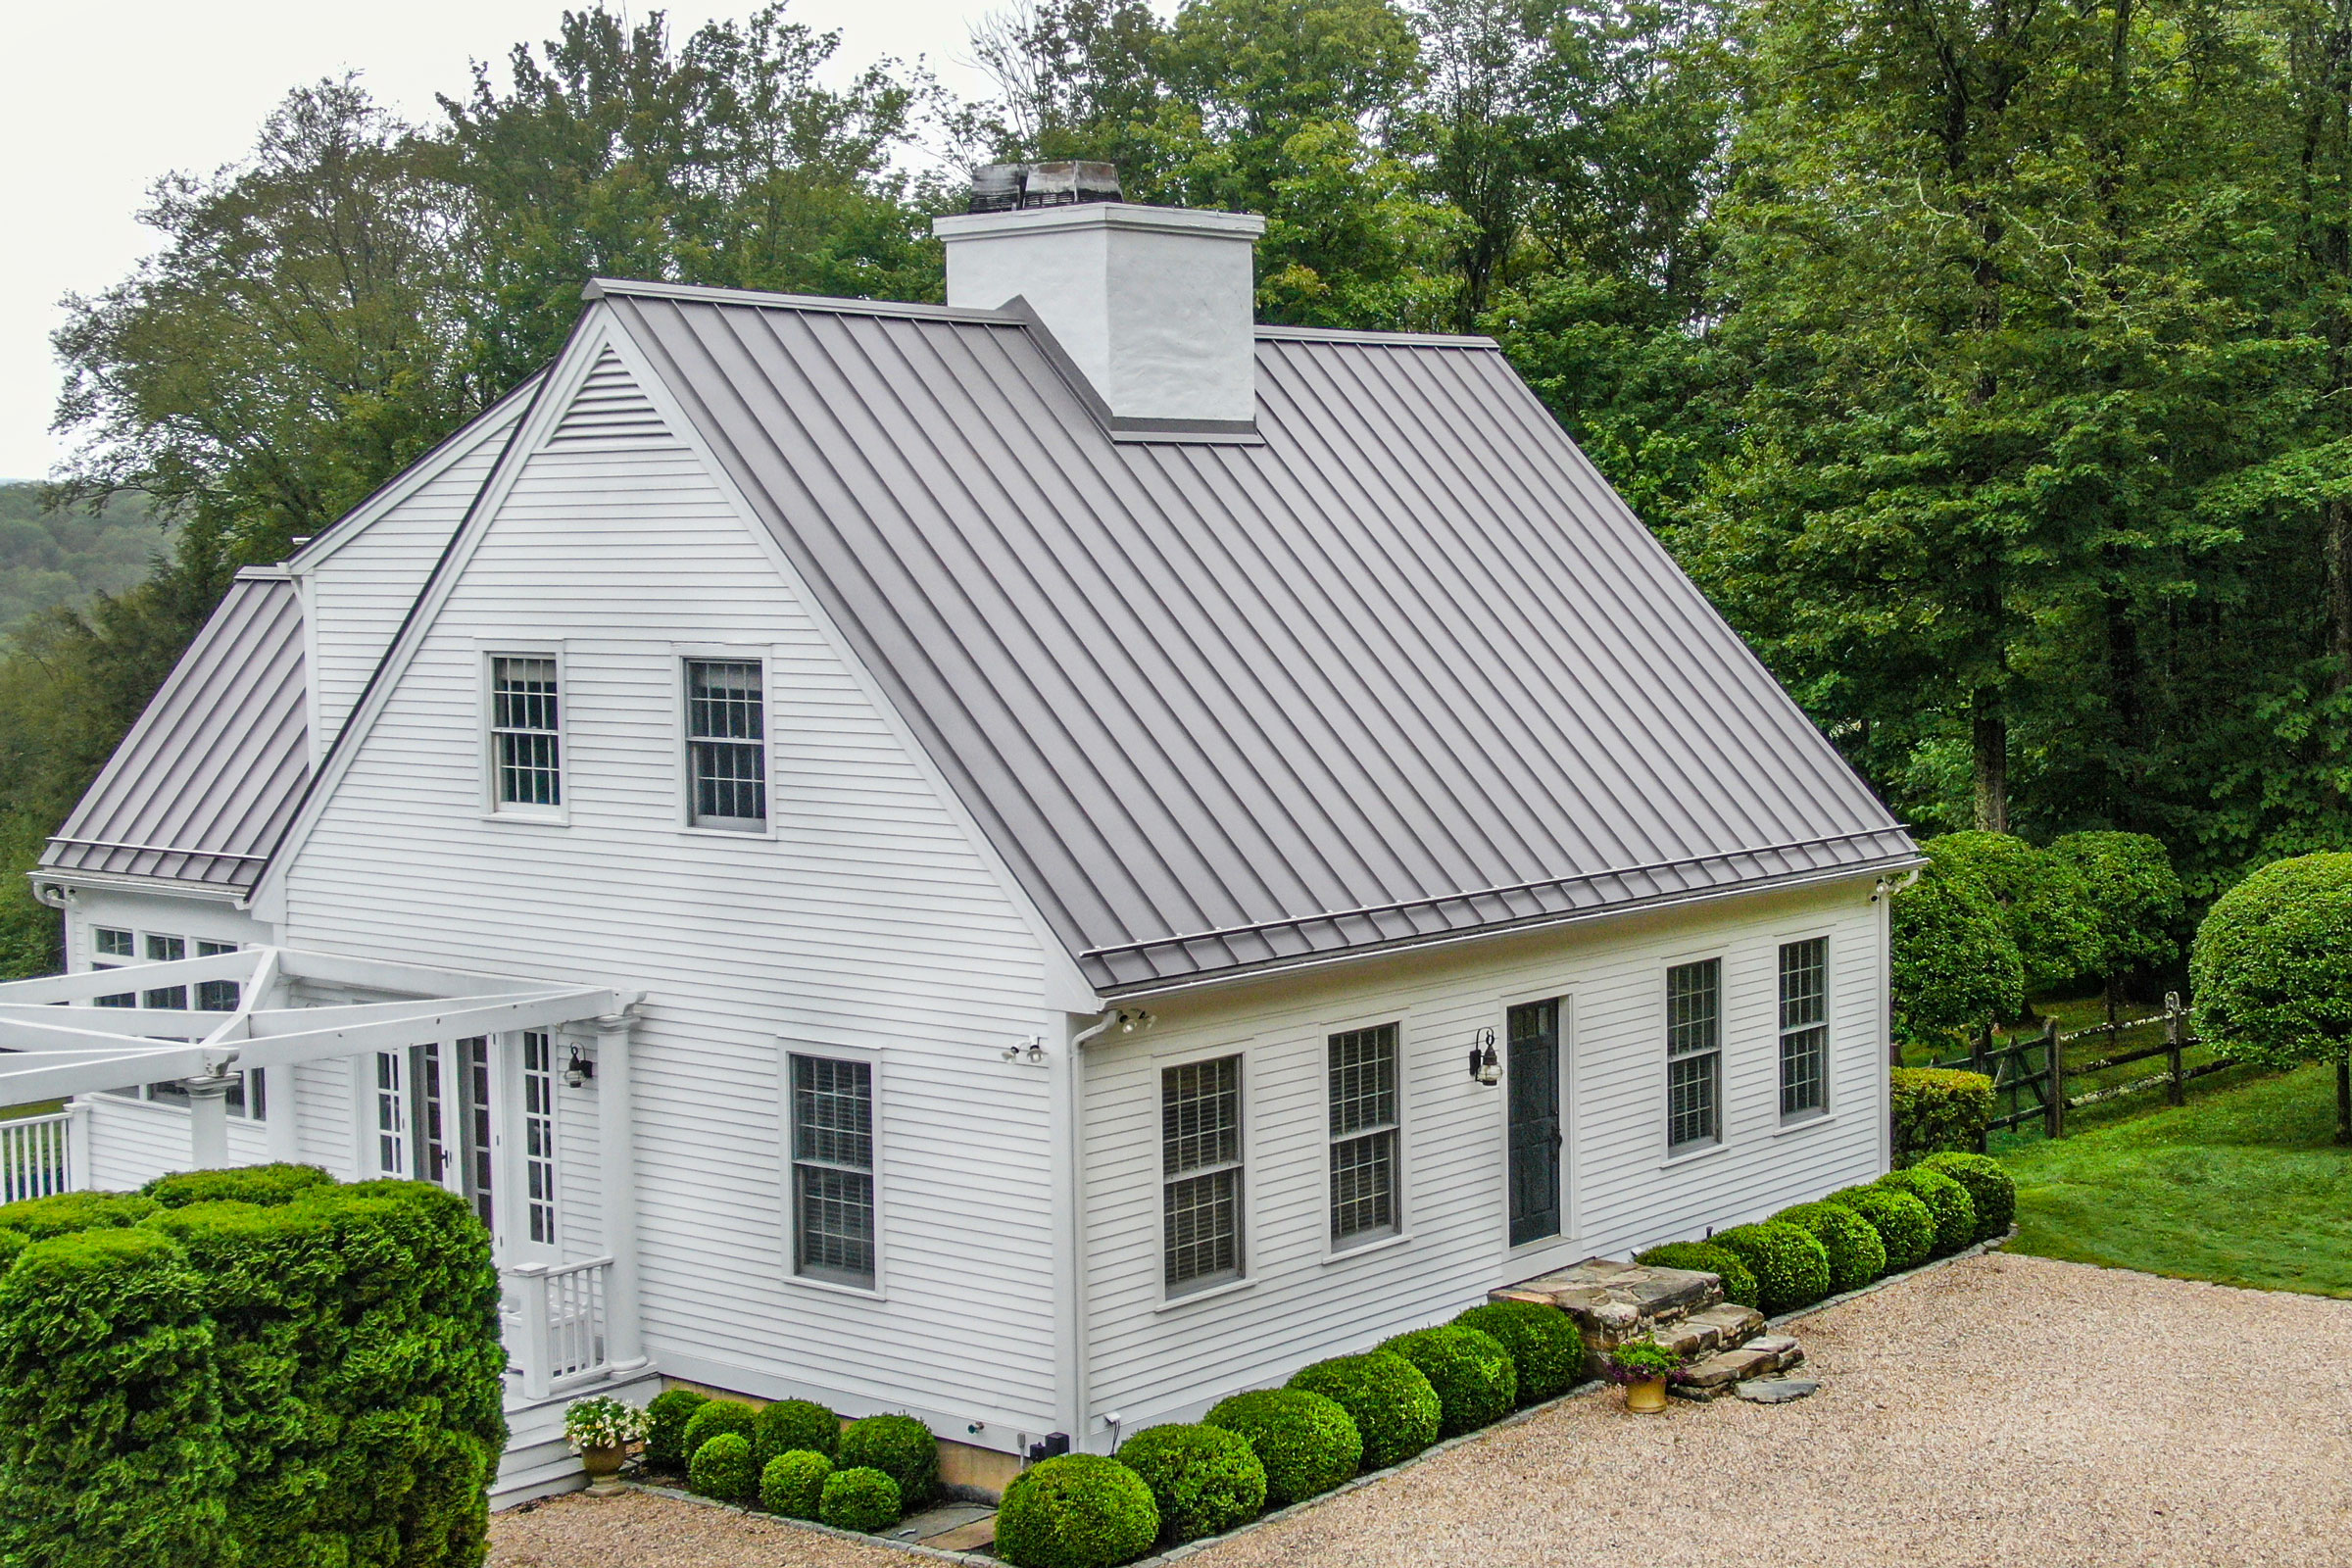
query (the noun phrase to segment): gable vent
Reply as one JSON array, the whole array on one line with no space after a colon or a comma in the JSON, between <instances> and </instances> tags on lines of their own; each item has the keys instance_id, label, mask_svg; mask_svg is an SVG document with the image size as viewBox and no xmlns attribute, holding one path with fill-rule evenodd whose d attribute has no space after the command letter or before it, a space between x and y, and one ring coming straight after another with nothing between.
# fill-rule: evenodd
<instances>
[{"instance_id":1,"label":"gable vent","mask_svg":"<svg viewBox=\"0 0 2352 1568\"><path fill-rule=\"evenodd\" d=\"M612 348L607 348L591 370L565 414L548 439L548 445L590 443L612 445L667 444L671 437L663 421Z\"/></svg>"}]
</instances>

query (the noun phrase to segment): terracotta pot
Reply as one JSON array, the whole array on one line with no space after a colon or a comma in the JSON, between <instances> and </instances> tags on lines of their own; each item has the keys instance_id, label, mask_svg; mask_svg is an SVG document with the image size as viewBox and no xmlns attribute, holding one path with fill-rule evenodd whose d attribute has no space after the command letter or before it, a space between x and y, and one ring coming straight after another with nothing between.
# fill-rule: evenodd
<instances>
[{"instance_id":1,"label":"terracotta pot","mask_svg":"<svg viewBox=\"0 0 2352 1568\"><path fill-rule=\"evenodd\" d=\"M1665 1377L1659 1376L1629 1384L1626 1389L1625 1406L1630 1411L1641 1413L1655 1413L1664 1411L1668 1404Z\"/></svg>"},{"instance_id":2,"label":"terracotta pot","mask_svg":"<svg viewBox=\"0 0 2352 1568\"><path fill-rule=\"evenodd\" d=\"M580 1455L583 1468L590 1480L589 1493L596 1495L610 1495L622 1490L616 1479L625 1457L625 1448L620 1446L601 1446L584 1448Z\"/></svg>"}]
</instances>

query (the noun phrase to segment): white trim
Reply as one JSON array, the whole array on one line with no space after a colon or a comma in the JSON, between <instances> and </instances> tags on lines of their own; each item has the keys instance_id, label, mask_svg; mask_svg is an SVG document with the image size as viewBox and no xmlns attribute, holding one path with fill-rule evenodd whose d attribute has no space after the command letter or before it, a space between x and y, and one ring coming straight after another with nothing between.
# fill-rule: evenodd
<instances>
[{"instance_id":1,"label":"white trim","mask_svg":"<svg viewBox=\"0 0 2352 1568\"><path fill-rule=\"evenodd\" d=\"M1772 1109L1778 1132L1787 1132L1833 1118L1841 1106L1834 1102L1833 1064L1837 1035L1833 1020L1833 983L1839 947L1834 925L1815 923L1771 933L1770 998ZM1781 1054L1785 1031L1780 1018L1780 966L1784 948L1812 940L1822 941L1822 1051L1819 1106L1790 1115L1782 1109L1784 1061Z\"/></svg>"},{"instance_id":2,"label":"white trim","mask_svg":"<svg viewBox=\"0 0 2352 1568\"><path fill-rule=\"evenodd\" d=\"M1196 1286L1171 1288L1167 1278L1166 1190L1171 1178L1166 1170L1163 1136L1153 1135L1152 1181L1153 1270L1160 1299L1156 1311L1222 1295L1254 1284L1258 1275L1255 1252L1258 1234L1257 1128L1258 1120L1255 1062L1261 1041L1255 1037L1238 1040L1228 1037L1215 1044L1158 1050L1148 1055L1152 1122L1158 1127L1166 1072L1177 1067L1236 1057L1240 1126L1237 1211L1239 1229L1235 1276ZM1328 1231L1327 1207L1322 1222Z\"/></svg>"},{"instance_id":3,"label":"white trim","mask_svg":"<svg viewBox=\"0 0 2352 1568\"><path fill-rule=\"evenodd\" d=\"M1650 1037L1656 1050L1656 1082L1660 1089L1654 1134L1663 1168L1732 1147L1729 1097L1729 947L1718 945L1662 956L1652 967L1655 979L1653 1024L1658 1033ZM1677 1058L1672 1054L1669 977L1674 969L1711 961L1715 962L1715 1101L1716 1138L1710 1143L1676 1146L1672 1140L1671 1063Z\"/></svg>"},{"instance_id":4,"label":"white trim","mask_svg":"<svg viewBox=\"0 0 2352 1568\"><path fill-rule=\"evenodd\" d=\"M1515 1260L1535 1256L1546 1250L1567 1247L1580 1233L1581 1215L1577 1205L1582 1184L1575 1179L1575 1160L1582 1148L1576 1135L1573 1051L1577 968L1570 964L1546 971L1543 981L1502 992L1494 998L1494 1028L1504 1076L1495 1089L1497 1102L1494 1107L1500 1179L1496 1207L1496 1238L1502 1256ZM1509 1014L1515 1007L1548 1002L1557 1005L1554 1074L1557 1115L1561 1142L1555 1156L1555 1174L1559 1186L1560 1227L1555 1233L1515 1244L1510 1241L1510 1056ZM1463 1048L1465 1077L1468 1046Z\"/></svg>"},{"instance_id":5,"label":"white trim","mask_svg":"<svg viewBox=\"0 0 2352 1568\"><path fill-rule=\"evenodd\" d=\"M879 1044L780 1035L776 1037L778 1077L780 1214L783 1246L780 1276L787 1285L876 1301L888 1301L886 1143L886 1050ZM795 1114L792 1061L795 1056L866 1064L868 1072L873 1227L873 1279L870 1287L801 1272L798 1251L799 1210L794 1138Z\"/></svg>"},{"instance_id":6,"label":"white trim","mask_svg":"<svg viewBox=\"0 0 2352 1568\"><path fill-rule=\"evenodd\" d=\"M675 792L675 823L680 832L745 841L775 840L777 819L775 734L773 718L777 709L776 672L780 661L778 650L769 643L749 643L734 646L673 643L670 648L672 752ZM758 665L760 700L763 817L755 824L729 826L696 820L692 746L697 737L690 735L690 668L696 662L748 662Z\"/></svg>"},{"instance_id":7,"label":"white trim","mask_svg":"<svg viewBox=\"0 0 2352 1568\"><path fill-rule=\"evenodd\" d=\"M514 638L510 639L476 639L477 678L476 754L479 780L480 814L484 819L568 825L573 795L571 771L571 687L564 640ZM550 660L555 666L556 745L556 804L552 806L502 801L499 792L498 730L495 725L495 670L500 660Z\"/></svg>"},{"instance_id":8,"label":"white trim","mask_svg":"<svg viewBox=\"0 0 2352 1568\"><path fill-rule=\"evenodd\" d=\"M1413 1237L1410 1172L1407 1131L1410 1121L1409 1081L1413 1039L1409 1029L1412 1008L1389 1008L1340 1015L1341 1021L1326 1021L1314 1041L1321 1114L1319 1119L1321 1186L1319 1196L1321 1261L1329 1265ZM1339 1139L1330 1131L1330 1047L1334 1036L1393 1025L1396 1031L1395 1091L1396 1100L1392 1183L1393 1228L1380 1232L1357 1233L1359 1239L1336 1244L1332 1237L1332 1152Z\"/></svg>"}]
</instances>

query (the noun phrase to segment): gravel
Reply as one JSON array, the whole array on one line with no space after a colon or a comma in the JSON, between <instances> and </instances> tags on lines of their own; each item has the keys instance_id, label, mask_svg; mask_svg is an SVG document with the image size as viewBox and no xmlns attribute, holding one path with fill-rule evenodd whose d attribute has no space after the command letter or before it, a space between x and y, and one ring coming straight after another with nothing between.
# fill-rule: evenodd
<instances>
[{"instance_id":1,"label":"gravel","mask_svg":"<svg viewBox=\"0 0 2352 1568\"><path fill-rule=\"evenodd\" d=\"M2352 1564L2352 1301L2230 1289L2041 1259L1991 1254L1934 1269L1796 1323L1819 1393L1778 1407L1728 1399L1646 1417L1623 1413L1615 1391L1590 1395L1190 1558L1184 1568L1325 1564L1360 1568L1608 1560L1664 1568L1997 1565L2149 1568ZM606 1500L572 1496L494 1519L492 1563L500 1568L739 1568L764 1564L907 1568L915 1556L641 1493ZM2261 1384L2248 1384L2248 1365L2275 1369Z\"/></svg>"}]
</instances>

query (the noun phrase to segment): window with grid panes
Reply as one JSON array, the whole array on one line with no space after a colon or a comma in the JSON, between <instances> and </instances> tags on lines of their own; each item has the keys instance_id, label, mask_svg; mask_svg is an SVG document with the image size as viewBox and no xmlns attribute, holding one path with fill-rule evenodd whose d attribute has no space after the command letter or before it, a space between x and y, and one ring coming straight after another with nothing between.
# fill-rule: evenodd
<instances>
[{"instance_id":1,"label":"window with grid panes","mask_svg":"<svg viewBox=\"0 0 2352 1568\"><path fill-rule=\"evenodd\" d=\"M688 758L691 819L695 825L744 829L764 828L767 816L762 665L757 661L736 662L694 660L687 661Z\"/></svg>"},{"instance_id":2,"label":"window with grid panes","mask_svg":"<svg viewBox=\"0 0 2352 1568\"><path fill-rule=\"evenodd\" d=\"M553 1036L543 1031L524 1031L521 1037L521 1068L524 1192L526 1226L531 1243L553 1245L558 1241L557 1191L557 1132Z\"/></svg>"},{"instance_id":3,"label":"window with grid panes","mask_svg":"<svg viewBox=\"0 0 2352 1568\"><path fill-rule=\"evenodd\" d=\"M231 980L213 980L198 983L195 988L196 1006L199 1010L233 1011L239 1005L240 990L238 982ZM238 944L199 939L196 944L196 956L201 957L238 952Z\"/></svg>"},{"instance_id":4,"label":"window with grid panes","mask_svg":"<svg viewBox=\"0 0 2352 1568\"><path fill-rule=\"evenodd\" d=\"M1779 952L1779 1012L1781 1113L1785 1119L1806 1116L1826 1109L1826 938L1817 938L1782 945Z\"/></svg>"},{"instance_id":5,"label":"window with grid panes","mask_svg":"<svg viewBox=\"0 0 2352 1568\"><path fill-rule=\"evenodd\" d=\"M150 933L145 938L145 956L148 962L167 962L183 960L187 956L185 939L178 936ZM141 1006L154 1009L185 1010L188 1005L188 991L185 985L147 989L141 995Z\"/></svg>"},{"instance_id":6,"label":"window with grid panes","mask_svg":"<svg viewBox=\"0 0 2352 1568\"><path fill-rule=\"evenodd\" d=\"M1393 1023L1331 1035L1327 1041L1330 1156L1330 1236L1335 1247L1359 1238L1392 1234L1397 1230L1398 1116L1397 1078L1398 1026Z\"/></svg>"},{"instance_id":7,"label":"window with grid panes","mask_svg":"<svg viewBox=\"0 0 2352 1568\"><path fill-rule=\"evenodd\" d=\"M1165 1068L1162 1075L1163 1211L1164 1233L1163 1276L1168 1289L1194 1288L1240 1276L1241 1268L1242 1132L1239 1055Z\"/></svg>"},{"instance_id":8,"label":"window with grid panes","mask_svg":"<svg viewBox=\"0 0 2352 1568\"><path fill-rule=\"evenodd\" d=\"M136 939L133 931L112 928L92 927L94 956L99 959L115 958L133 959L136 956ZM93 998L93 1004L100 1006L129 1008L139 1004L136 992L125 992ZM103 969L117 967L114 963L94 960L93 968Z\"/></svg>"},{"instance_id":9,"label":"window with grid panes","mask_svg":"<svg viewBox=\"0 0 2352 1568\"><path fill-rule=\"evenodd\" d=\"M1668 1107L1670 1150L1688 1149L1718 1142L1721 1136L1720 960L1714 958L1671 967L1667 973Z\"/></svg>"},{"instance_id":10,"label":"window with grid panes","mask_svg":"<svg viewBox=\"0 0 2352 1568\"><path fill-rule=\"evenodd\" d=\"M553 658L499 656L492 659L492 740L497 801L501 806L557 807L562 803L557 662Z\"/></svg>"},{"instance_id":11,"label":"window with grid panes","mask_svg":"<svg viewBox=\"0 0 2352 1568\"><path fill-rule=\"evenodd\" d=\"M875 1283L876 1233L872 1070L870 1062L796 1054L791 1056L795 1257L797 1274L871 1289Z\"/></svg>"}]
</instances>

